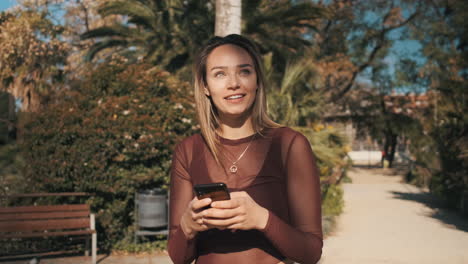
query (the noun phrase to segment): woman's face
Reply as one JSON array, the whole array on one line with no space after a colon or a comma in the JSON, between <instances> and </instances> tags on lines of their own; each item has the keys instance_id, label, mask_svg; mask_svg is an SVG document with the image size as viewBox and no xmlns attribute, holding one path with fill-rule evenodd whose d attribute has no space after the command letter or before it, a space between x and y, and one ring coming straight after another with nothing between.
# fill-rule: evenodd
<instances>
[{"instance_id":1,"label":"woman's face","mask_svg":"<svg viewBox=\"0 0 468 264\"><path fill-rule=\"evenodd\" d=\"M206 70L206 74L207 86L204 91L206 95L211 96L212 100L222 121L224 117L231 118L241 117L246 114L250 114L250 109L255 100L257 85L257 77L252 57L244 49L235 45L227 44L215 48L209 55L207 59Z\"/></svg>"}]
</instances>

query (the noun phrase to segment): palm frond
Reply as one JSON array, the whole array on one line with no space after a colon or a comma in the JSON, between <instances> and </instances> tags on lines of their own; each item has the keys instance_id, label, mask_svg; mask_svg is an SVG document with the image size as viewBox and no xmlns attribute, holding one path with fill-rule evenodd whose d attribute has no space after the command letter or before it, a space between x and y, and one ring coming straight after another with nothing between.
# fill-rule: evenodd
<instances>
[{"instance_id":1,"label":"palm frond","mask_svg":"<svg viewBox=\"0 0 468 264\"><path fill-rule=\"evenodd\" d=\"M287 65L285 73L282 80L281 87L281 94L285 94L287 90L293 91L295 87L306 81L307 77L309 77L311 72L315 71L315 66L310 60L304 59L296 63ZM309 92L305 89L301 89L303 92ZM301 94L302 97L305 94Z\"/></svg>"},{"instance_id":2,"label":"palm frond","mask_svg":"<svg viewBox=\"0 0 468 264\"><path fill-rule=\"evenodd\" d=\"M126 37L131 34L131 30L127 27L117 24L116 25L110 26L105 26L94 29L84 33L80 36L82 40L95 38L112 37Z\"/></svg>"},{"instance_id":3,"label":"palm frond","mask_svg":"<svg viewBox=\"0 0 468 264\"><path fill-rule=\"evenodd\" d=\"M92 61L92 60L97 54L98 53L103 50L109 48L121 46L126 46L129 42L125 40L109 39L101 42L99 42L92 46L85 56L85 60L88 61Z\"/></svg>"},{"instance_id":4,"label":"palm frond","mask_svg":"<svg viewBox=\"0 0 468 264\"><path fill-rule=\"evenodd\" d=\"M157 15L153 12L151 8L139 1L133 0L124 0L126 1L120 0L122 1L114 1L106 2L98 8L98 12L101 16L105 17L111 15L122 15L130 17L138 17L150 21L156 17Z\"/></svg>"}]
</instances>

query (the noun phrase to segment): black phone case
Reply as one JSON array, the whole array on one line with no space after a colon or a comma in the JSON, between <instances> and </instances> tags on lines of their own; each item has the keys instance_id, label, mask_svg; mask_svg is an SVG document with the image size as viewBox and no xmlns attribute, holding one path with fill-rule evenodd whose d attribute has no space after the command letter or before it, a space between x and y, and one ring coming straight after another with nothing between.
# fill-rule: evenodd
<instances>
[{"instance_id":1,"label":"black phone case","mask_svg":"<svg viewBox=\"0 0 468 264\"><path fill-rule=\"evenodd\" d=\"M213 202L214 201L225 200L230 200L230 196L229 191L227 188L226 184L221 182L217 182L219 183L202 184L198 184L194 186L194 191L198 199L211 198Z\"/></svg>"}]
</instances>

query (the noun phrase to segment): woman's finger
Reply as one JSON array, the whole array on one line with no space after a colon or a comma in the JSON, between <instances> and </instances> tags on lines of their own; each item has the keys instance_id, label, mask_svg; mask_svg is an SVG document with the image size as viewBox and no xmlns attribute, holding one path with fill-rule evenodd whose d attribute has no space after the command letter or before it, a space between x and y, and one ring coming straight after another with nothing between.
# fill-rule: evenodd
<instances>
[{"instance_id":1,"label":"woman's finger","mask_svg":"<svg viewBox=\"0 0 468 264\"><path fill-rule=\"evenodd\" d=\"M236 216L236 217L225 219L207 218L203 218L203 222L204 224L218 227L227 227L243 221L243 217L239 216Z\"/></svg>"},{"instance_id":2,"label":"woman's finger","mask_svg":"<svg viewBox=\"0 0 468 264\"><path fill-rule=\"evenodd\" d=\"M204 217L203 215L203 211L199 211L193 212L192 210L191 217L193 221L198 223L198 220L202 219Z\"/></svg>"},{"instance_id":3,"label":"woman's finger","mask_svg":"<svg viewBox=\"0 0 468 264\"><path fill-rule=\"evenodd\" d=\"M231 218L241 214L241 210L238 209L240 208L229 209L225 209L211 208L206 210L205 210L201 213L204 218L215 218L222 219Z\"/></svg>"},{"instance_id":4,"label":"woman's finger","mask_svg":"<svg viewBox=\"0 0 468 264\"><path fill-rule=\"evenodd\" d=\"M191 206L193 211L197 211L201 209L210 205L212 201L210 198L205 198L201 200L199 200L196 198L194 198L194 199Z\"/></svg>"},{"instance_id":5,"label":"woman's finger","mask_svg":"<svg viewBox=\"0 0 468 264\"><path fill-rule=\"evenodd\" d=\"M230 200L216 201L211 203L211 207L221 209L232 209L240 206L241 202L239 199L232 199Z\"/></svg>"}]
</instances>

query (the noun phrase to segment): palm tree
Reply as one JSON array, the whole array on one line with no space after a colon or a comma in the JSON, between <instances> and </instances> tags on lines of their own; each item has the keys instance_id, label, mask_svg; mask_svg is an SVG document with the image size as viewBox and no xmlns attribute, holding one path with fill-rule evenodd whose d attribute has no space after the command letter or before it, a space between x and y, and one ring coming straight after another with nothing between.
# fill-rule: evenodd
<instances>
[{"instance_id":1,"label":"palm tree","mask_svg":"<svg viewBox=\"0 0 468 264\"><path fill-rule=\"evenodd\" d=\"M115 15L121 16L123 22L101 27L88 31L82 35L82 39L99 39L88 51L87 59L92 60L97 54L105 49L111 48L120 53L135 58L139 58L150 63L161 65L168 70L175 71L184 66L202 43L213 35L214 21L214 12L212 2L192 0L118 0L104 3L98 10L99 14L104 17Z\"/></svg>"},{"instance_id":2,"label":"palm tree","mask_svg":"<svg viewBox=\"0 0 468 264\"><path fill-rule=\"evenodd\" d=\"M117 0L104 3L97 11L104 17L115 15L122 16L124 22L97 28L82 34L82 39L95 39L99 40L90 49L88 53L88 60L93 59L97 54L106 49L111 48L115 51L128 55L134 58L140 57L145 61L163 66L170 71L175 71L189 63L194 53L205 41L213 36L215 20L214 0L209 1L185 0ZM301 50L304 46L311 45L311 41L306 39L307 30L315 29L315 19L325 16L325 11L313 4L308 2L295 4L289 0L272 1L258 0L249 0L242 3L242 9L244 21L242 27L243 34L251 38L260 48L263 53L273 52L275 60L275 68L283 70L287 58Z\"/></svg>"},{"instance_id":3,"label":"palm tree","mask_svg":"<svg viewBox=\"0 0 468 264\"><path fill-rule=\"evenodd\" d=\"M306 126L319 120L323 110L323 104L322 95L316 84L319 82L319 76L316 65L306 55L303 59L287 64L284 74L280 78L276 78L271 74L275 71L272 69L271 52L269 56L265 56L265 68L268 79L272 80L270 84L268 95L268 105L269 113L275 121L288 126Z\"/></svg>"},{"instance_id":4,"label":"palm tree","mask_svg":"<svg viewBox=\"0 0 468 264\"><path fill-rule=\"evenodd\" d=\"M326 17L326 10L318 6L311 2L303 1L280 0L276 1L256 0L244 1L243 8L243 17L245 18L243 22L242 32L253 40L259 47L264 55L269 52L273 52L273 65L274 69L280 72L284 72L287 62L291 57L295 57L303 52L305 47L309 47L312 45L311 32L317 30L316 26L318 19Z\"/></svg>"}]
</instances>

